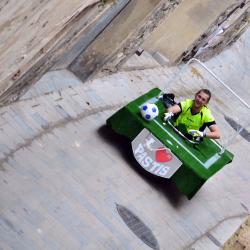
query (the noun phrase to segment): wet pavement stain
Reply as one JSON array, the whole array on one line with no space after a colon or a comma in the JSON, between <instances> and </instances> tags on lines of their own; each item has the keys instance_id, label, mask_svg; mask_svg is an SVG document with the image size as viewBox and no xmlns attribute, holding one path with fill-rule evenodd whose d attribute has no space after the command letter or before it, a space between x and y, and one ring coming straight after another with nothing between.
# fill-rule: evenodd
<instances>
[{"instance_id":1,"label":"wet pavement stain","mask_svg":"<svg viewBox=\"0 0 250 250\"><path fill-rule=\"evenodd\" d=\"M196 76L198 78L204 79L204 78L200 72L199 71L199 70L194 67L191 67L191 70L192 76Z\"/></svg>"}]
</instances>

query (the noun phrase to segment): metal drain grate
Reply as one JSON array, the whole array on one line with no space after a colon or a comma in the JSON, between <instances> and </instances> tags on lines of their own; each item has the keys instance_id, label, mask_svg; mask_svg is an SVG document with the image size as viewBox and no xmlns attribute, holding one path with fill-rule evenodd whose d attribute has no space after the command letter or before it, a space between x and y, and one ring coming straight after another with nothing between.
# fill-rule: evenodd
<instances>
[{"instance_id":1,"label":"metal drain grate","mask_svg":"<svg viewBox=\"0 0 250 250\"><path fill-rule=\"evenodd\" d=\"M160 249L159 246L158 242L154 236L151 230L135 215L129 210L125 207L118 204L116 204L116 207L119 214L128 227L131 229L134 234L138 237L146 244L153 249L158 250Z\"/></svg>"},{"instance_id":2,"label":"metal drain grate","mask_svg":"<svg viewBox=\"0 0 250 250\"><path fill-rule=\"evenodd\" d=\"M243 127L231 118L226 116L224 116L225 120L228 122L231 127L237 131L241 131L239 133L243 138L249 142L250 142L250 132Z\"/></svg>"}]
</instances>

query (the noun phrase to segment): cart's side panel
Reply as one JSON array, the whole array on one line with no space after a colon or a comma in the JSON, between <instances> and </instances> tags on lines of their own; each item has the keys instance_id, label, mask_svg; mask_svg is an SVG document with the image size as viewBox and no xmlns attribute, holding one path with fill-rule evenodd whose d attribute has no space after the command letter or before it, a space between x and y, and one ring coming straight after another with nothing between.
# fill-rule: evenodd
<instances>
[{"instance_id":1,"label":"cart's side panel","mask_svg":"<svg viewBox=\"0 0 250 250\"><path fill-rule=\"evenodd\" d=\"M124 136L132 140L136 137L143 128L143 125L140 123L136 121L136 116L131 115L131 114L126 105L125 107L116 112L116 113L107 120L107 125L111 127L116 133Z\"/></svg>"}]
</instances>

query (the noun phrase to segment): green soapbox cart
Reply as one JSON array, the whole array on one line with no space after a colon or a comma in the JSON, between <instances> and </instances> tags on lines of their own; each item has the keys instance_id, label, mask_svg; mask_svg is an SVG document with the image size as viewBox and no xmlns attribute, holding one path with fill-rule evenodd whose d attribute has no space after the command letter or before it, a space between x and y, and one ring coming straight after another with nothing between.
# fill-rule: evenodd
<instances>
[{"instance_id":1,"label":"green soapbox cart","mask_svg":"<svg viewBox=\"0 0 250 250\"><path fill-rule=\"evenodd\" d=\"M216 141L206 138L198 143L187 138L173 126L171 122L164 122L163 118L166 108L162 99L161 90L158 88L154 88L145 94L139 97L119 110L107 120L107 125L111 127L116 133L124 136L132 141L132 148L134 156L140 166L150 173L164 178L171 179L176 185L179 191L191 199L206 181L218 171L226 165L231 162L233 158L233 154L223 147ZM145 120L141 115L140 108L144 103L153 103L158 106L159 114L155 119L149 121Z\"/></svg>"}]
</instances>

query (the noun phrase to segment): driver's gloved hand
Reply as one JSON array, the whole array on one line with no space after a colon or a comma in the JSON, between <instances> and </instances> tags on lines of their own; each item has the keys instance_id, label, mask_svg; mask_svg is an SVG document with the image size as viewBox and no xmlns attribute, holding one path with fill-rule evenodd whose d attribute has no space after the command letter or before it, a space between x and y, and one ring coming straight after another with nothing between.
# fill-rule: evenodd
<instances>
[{"instance_id":1,"label":"driver's gloved hand","mask_svg":"<svg viewBox=\"0 0 250 250\"><path fill-rule=\"evenodd\" d=\"M192 134L192 137L196 140L201 140L206 136L205 132L204 132L197 130L189 130L188 132L191 136Z\"/></svg>"},{"instance_id":2,"label":"driver's gloved hand","mask_svg":"<svg viewBox=\"0 0 250 250\"><path fill-rule=\"evenodd\" d=\"M164 117L163 120L166 121L170 120L174 115L172 112L167 112L169 113L164 113Z\"/></svg>"}]
</instances>

